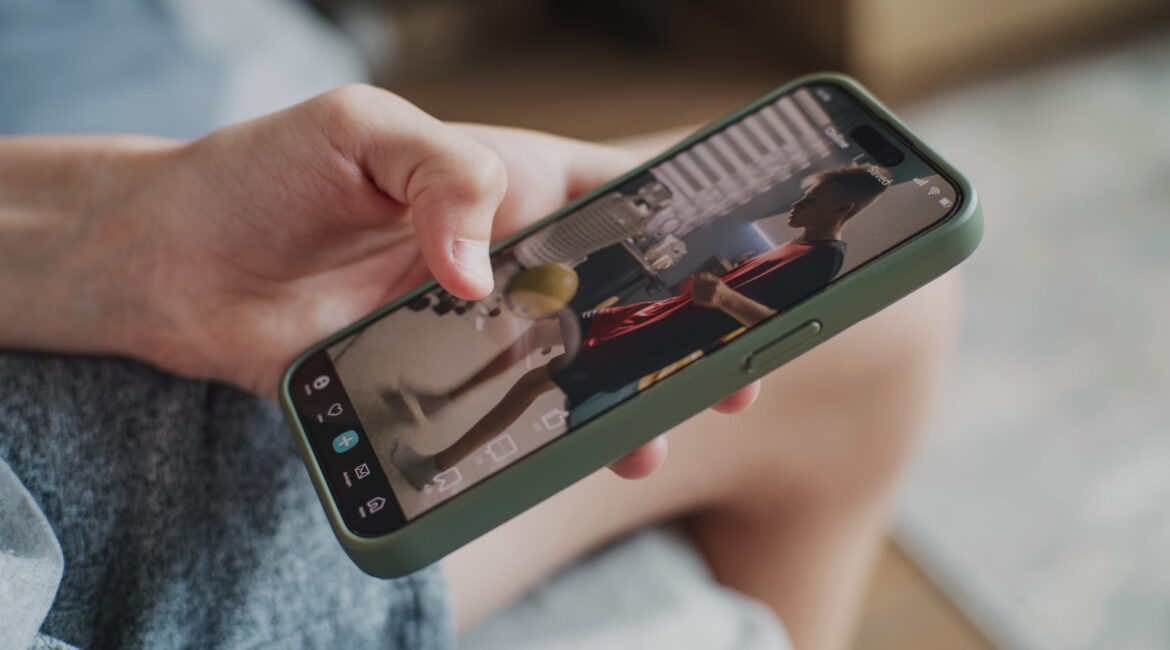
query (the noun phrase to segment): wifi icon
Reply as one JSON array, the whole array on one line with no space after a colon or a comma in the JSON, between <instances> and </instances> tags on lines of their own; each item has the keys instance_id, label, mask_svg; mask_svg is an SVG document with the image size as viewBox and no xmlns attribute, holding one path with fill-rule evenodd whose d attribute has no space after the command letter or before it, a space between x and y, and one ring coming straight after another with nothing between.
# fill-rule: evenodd
<instances>
[{"instance_id":1,"label":"wifi icon","mask_svg":"<svg viewBox=\"0 0 1170 650\"><path fill-rule=\"evenodd\" d=\"M931 186L928 191L928 195L932 196L941 194L941 190L936 186Z\"/></svg>"}]
</instances>

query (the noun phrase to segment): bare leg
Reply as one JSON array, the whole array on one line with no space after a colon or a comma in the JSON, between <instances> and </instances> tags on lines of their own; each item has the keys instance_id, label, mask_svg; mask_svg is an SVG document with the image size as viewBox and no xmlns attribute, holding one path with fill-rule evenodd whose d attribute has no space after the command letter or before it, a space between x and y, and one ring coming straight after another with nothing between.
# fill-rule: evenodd
<instances>
[{"instance_id":1,"label":"bare leg","mask_svg":"<svg viewBox=\"0 0 1170 650\"><path fill-rule=\"evenodd\" d=\"M768 603L780 616L800 650L840 649L847 642L885 518L889 494L922 423L955 329L958 285L952 274L768 376L758 404L739 416L702 413L669 433L671 449L666 465L647 479L631 483L602 470L453 554L445 563L455 594L458 624L462 630L502 606L569 561L607 541L649 522L680 518L721 582Z\"/></svg>"},{"instance_id":2,"label":"bare leg","mask_svg":"<svg viewBox=\"0 0 1170 650\"><path fill-rule=\"evenodd\" d=\"M468 456L481 446L500 434L509 426L541 395L555 388L555 384L551 380L547 366L540 366L521 376L504 397L467 432L454 443L436 455L435 460L436 468L440 471L446 470Z\"/></svg>"},{"instance_id":3,"label":"bare leg","mask_svg":"<svg viewBox=\"0 0 1170 650\"><path fill-rule=\"evenodd\" d=\"M507 348L501 352L472 376L447 394L453 400L504 372L536 350L562 344L560 324L555 320L543 320L536 323Z\"/></svg>"}]
</instances>

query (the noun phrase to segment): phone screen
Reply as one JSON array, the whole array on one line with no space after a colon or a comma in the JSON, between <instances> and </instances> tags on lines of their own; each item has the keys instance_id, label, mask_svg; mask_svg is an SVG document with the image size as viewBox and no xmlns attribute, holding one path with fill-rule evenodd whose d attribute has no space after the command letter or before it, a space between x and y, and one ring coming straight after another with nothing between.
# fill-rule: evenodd
<instances>
[{"instance_id":1,"label":"phone screen","mask_svg":"<svg viewBox=\"0 0 1170 650\"><path fill-rule=\"evenodd\" d=\"M382 535L423 514L668 376L946 217L958 200L957 189L838 85L817 83L790 91L493 255L496 289L485 299L467 303L435 287L304 362L294 375L290 390L311 444L350 529L360 534Z\"/></svg>"}]
</instances>

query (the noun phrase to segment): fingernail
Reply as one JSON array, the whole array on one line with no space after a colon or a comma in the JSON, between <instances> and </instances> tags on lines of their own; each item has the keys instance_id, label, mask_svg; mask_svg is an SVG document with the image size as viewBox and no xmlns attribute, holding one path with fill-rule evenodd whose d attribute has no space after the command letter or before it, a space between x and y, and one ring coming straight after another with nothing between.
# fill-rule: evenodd
<instances>
[{"instance_id":1,"label":"fingernail","mask_svg":"<svg viewBox=\"0 0 1170 650\"><path fill-rule=\"evenodd\" d=\"M452 247L453 260L459 266L485 283L491 283L493 278L488 254L489 247L488 242L484 241L464 238L456 238Z\"/></svg>"}]
</instances>

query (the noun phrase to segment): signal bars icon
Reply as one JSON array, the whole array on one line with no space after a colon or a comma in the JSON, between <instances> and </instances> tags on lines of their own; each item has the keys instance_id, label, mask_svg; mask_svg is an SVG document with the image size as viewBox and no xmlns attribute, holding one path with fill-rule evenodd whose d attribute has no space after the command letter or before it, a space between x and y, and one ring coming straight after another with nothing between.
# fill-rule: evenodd
<instances>
[{"instance_id":1,"label":"signal bars icon","mask_svg":"<svg viewBox=\"0 0 1170 650\"><path fill-rule=\"evenodd\" d=\"M953 201L945 196L938 199L939 204L945 208L949 208L953 205ZM911 180L917 187L925 187L929 179L916 177ZM930 186L927 192L927 196L937 196L941 194L941 189L937 186Z\"/></svg>"}]
</instances>

